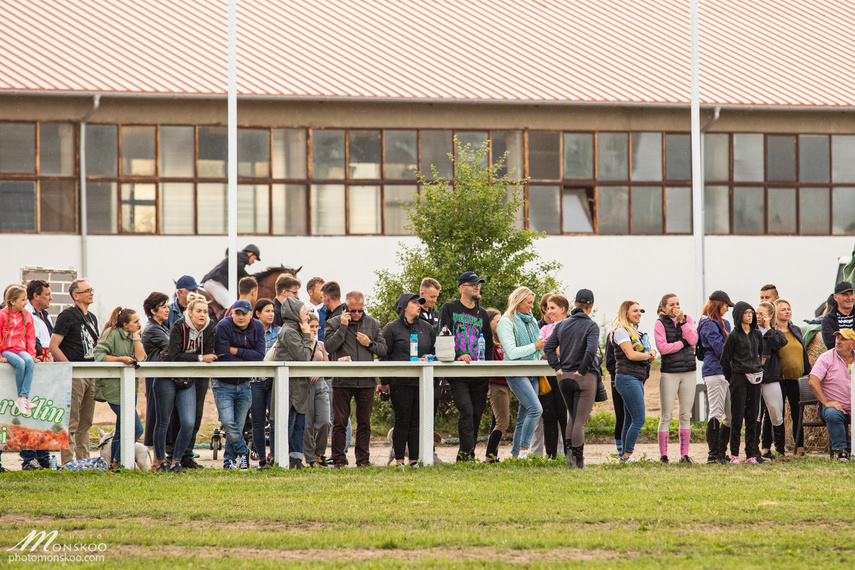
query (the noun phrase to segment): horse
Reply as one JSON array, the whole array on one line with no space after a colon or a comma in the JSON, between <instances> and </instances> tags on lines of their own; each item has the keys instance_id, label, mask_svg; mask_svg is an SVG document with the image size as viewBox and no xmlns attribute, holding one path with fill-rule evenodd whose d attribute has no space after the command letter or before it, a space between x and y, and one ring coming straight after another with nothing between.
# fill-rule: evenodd
<instances>
[{"instance_id":1,"label":"horse","mask_svg":"<svg viewBox=\"0 0 855 570\"><path fill-rule=\"evenodd\" d=\"M258 292L257 299L274 299L276 295L275 290L275 283L279 276L288 273L294 278L302 268L302 266L296 269L289 266L280 265L280 266L272 266L260 272L250 275L255 278L258 284ZM208 301L209 313L213 321L218 321L222 319L227 308L221 307L211 294L207 292L200 286L198 291L202 293Z\"/></svg>"}]
</instances>

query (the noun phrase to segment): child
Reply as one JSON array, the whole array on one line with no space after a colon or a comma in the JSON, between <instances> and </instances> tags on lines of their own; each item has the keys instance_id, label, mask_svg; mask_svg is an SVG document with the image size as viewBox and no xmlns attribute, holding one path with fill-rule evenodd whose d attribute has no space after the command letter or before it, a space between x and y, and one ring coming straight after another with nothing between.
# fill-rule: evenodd
<instances>
[{"instance_id":1,"label":"child","mask_svg":"<svg viewBox=\"0 0 855 570\"><path fill-rule=\"evenodd\" d=\"M739 449L743 418L745 422L746 439L745 444L746 457L745 463L756 464L765 462L760 453L757 426L757 418L759 410L762 375L762 364L761 360L762 334L758 329L754 310L747 302L737 302L733 309L734 331L727 336L720 359L723 373L730 385L732 418L730 439L732 464L739 464Z\"/></svg>"},{"instance_id":2,"label":"child","mask_svg":"<svg viewBox=\"0 0 855 570\"><path fill-rule=\"evenodd\" d=\"M20 285L11 285L6 291L4 300L6 305L0 312L0 359L2 363L8 362L14 366L16 370L15 377L18 397L14 404L21 416L29 416L31 409L36 406L29 400L29 393L32 382L36 355L35 348L35 329L32 316L25 308L27 303L26 290Z\"/></svg>"}]
</instances>

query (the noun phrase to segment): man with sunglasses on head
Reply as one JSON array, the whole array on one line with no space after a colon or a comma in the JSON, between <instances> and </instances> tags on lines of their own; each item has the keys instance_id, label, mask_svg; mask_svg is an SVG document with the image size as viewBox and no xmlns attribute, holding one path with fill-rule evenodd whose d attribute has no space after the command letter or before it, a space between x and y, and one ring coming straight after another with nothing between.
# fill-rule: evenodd
<instances>
[{"instance_id":1,"label":"man with sunglasses on head","mask_svg":"<svg viewBox=\"0 0 855 570\"><path fill-rule=\"evenodd\" d=\"M340 315L327 320L325 326L325 339L324 343L332 361L373 361L375 357L385 356L387 350L386 341L381 333L378 321L364 313L364 295L358 291L351 291L345 295L346 304ZM333 395L332 400L334 412L332 443L333 468L341 468L347 464L345 436L347 421L350 417L350 403L353 398L356 403L356 414L357 422L355 452L357 467L369 466L370 422L376 386L374 378L334 377L333 382Z\"/></svg>"},{"instance_id":2,"label":"man with sunglasses on head","mask_svg":"<svg viewBox=\"0 0 855 570\"><path fill-rule=\"evenodd\" d=\"M98 339L98 319L88 310L94 299L94 290L86 279L77 279L69 285L68 291L74 303L58 315L50 342L50 352L56 362L94 362L94 349ZM76 378L72 380L71 402L69 421L69 448L61 451L61 460L63 464L70 462L75 454L77 460L90 458L89 431L93 422L95 403L94 397L95 387L95 378L80 379Z\"/></svg>"},{"instance_id":3,"label":"man with sunglasses on head","mask_svg":"<svg viewBox=\"0 0 855 570\"><path fill-rule=\"evenodd\" d=\"M478 340L483 333L485 341L485 360L492 360L493 348L493 337L490 327L490 320L485 309L480 306L480 287L485 281L470 270L461 274L458 281L460 299L444 303L440 312L440 329L447 327L449 332L454 336L455 354L456 359L467 363L478 359ZM457 461L474 461L478 429L486 404L490 378L484 377L449 378L453 398L453 402L459 413L458 426L460 445L458 452Z\"/></svg>"}]
</instances>

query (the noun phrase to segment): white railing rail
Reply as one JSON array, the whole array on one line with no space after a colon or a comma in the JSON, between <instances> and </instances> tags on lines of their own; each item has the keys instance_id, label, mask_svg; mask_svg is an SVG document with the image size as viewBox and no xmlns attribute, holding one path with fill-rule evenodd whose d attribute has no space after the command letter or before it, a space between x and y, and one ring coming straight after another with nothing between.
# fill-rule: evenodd
<instances>
[{"instance_id":1,"label":"white railing rail","mask_svg":"<svg viewBox=\"0 0 855 570\"><path fill-rule=\"evenodd\" d=\"M138 369L118 363L73 363L73 378L115 378L121 381L121 465L133 469L134 459L133 445L135 398L135 378L165 378L180 377L203 378L236 378L273 377L274 456L283 468L287 466L288 446L289 379L291 375L298 377L419 377L420 432L419 457L424 465L433 465L434 401L434 377L452 378L506 376L554 376L555 373L545 361L492 361L466 363L420 362L264 362L187 363L183 362L143 362Z\"/></svg>"}]
</instances>

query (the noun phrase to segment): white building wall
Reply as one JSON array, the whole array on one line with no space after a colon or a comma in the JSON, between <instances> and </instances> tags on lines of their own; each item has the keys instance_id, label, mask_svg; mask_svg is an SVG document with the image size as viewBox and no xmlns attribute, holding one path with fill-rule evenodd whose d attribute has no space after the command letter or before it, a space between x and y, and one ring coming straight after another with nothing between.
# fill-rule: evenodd
<instances>
[{"instance_id":1,"label":"white building wall","mask_svg":"<svg viewBox=\"0 0 855 570\"><path fill-rule=\"evenodd\" d=\"M558 276L566 287L564 292L570 299L581 286L594 290L597 322L609 321L624 298L638 300L647 311L641 328L651 331L658 299L666 292L678 293L685 311L696 316L703 302L694 298L693 247L692 236L553 236L535 242L543 258L560 260L564 267ZM757 304L761 285L776 283L782 296L792 302L795 320L807 319L833 289L839 257L852 255L853 237L788 237L712 236L706 238L706 295L716 289L724 289L734 299ZM187 273L199 279L222 259L227 245L227 236L89 236L89 268L86 276L96 290L93 310L101 322L116 305L126 305L142 311L142 300L152 291L174 292L174 280ZM313 275L340 282L343 290L360 289L370 296L374 288L375 269L396 267L400 242L415 244L415 238L389 237L280 237L240 236L239 247L253 242L260 247L263 261L249 267L251 273L273 265L304 266L299 275L304 282ZM80 236L6 235L2 237L4 255L0 270L0 284L18 283L22 266L81 269Z\"/></svg>"}]
</instances>

